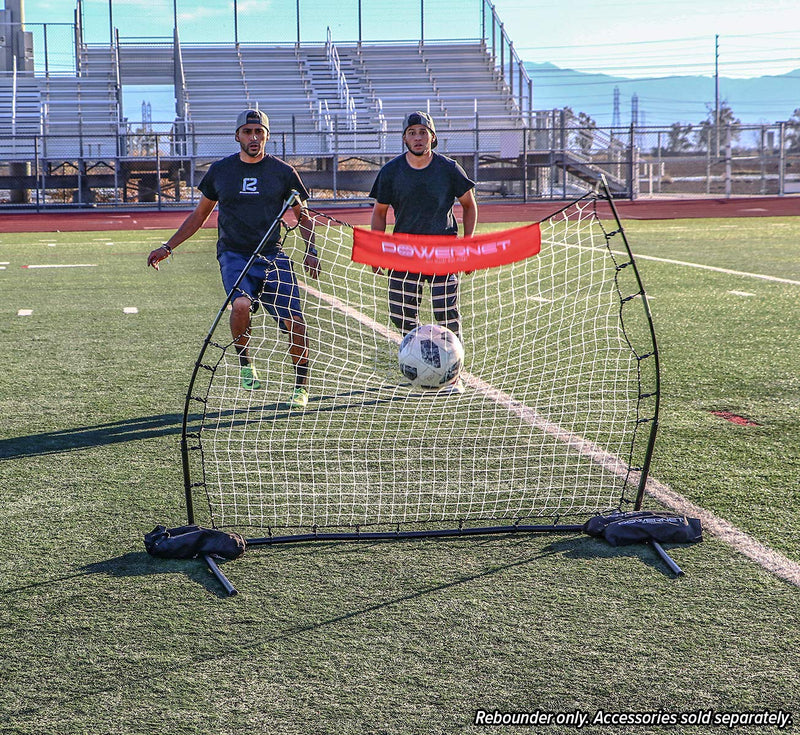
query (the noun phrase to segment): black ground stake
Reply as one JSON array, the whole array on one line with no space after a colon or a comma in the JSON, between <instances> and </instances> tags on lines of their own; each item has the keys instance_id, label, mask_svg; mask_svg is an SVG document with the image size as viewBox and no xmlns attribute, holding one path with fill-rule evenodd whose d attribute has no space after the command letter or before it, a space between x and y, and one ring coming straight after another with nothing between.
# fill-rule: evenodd
<instances>
[{"instance_id":1,"label":"black ground stake","mask_svg":"<svg viewBox=\"0 0 800 735\"><path fill-rule=\"evenodd\" d=\"M209 555L204 555L204 558L210 570L222 585L229 596L238 595L238 591L231 583L219 567L215 560Z\"/></svg>"},{"instance_id":2,"label":"black ground stake","mask_svg":"<svg viewBox=\"0 0 800 735\"><path fill-rule=\"evenodd\" d=\"M670 569L676 576L680 576L684 574L682 569L678 565L669 555L657 540L651 540L650 542L658 554Z\"/></svg>"}]
</instances>

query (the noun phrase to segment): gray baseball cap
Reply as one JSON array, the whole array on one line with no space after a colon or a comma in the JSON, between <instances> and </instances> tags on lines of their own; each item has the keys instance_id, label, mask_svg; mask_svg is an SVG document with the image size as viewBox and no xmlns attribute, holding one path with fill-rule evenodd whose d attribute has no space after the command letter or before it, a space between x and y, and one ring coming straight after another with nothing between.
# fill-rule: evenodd
<instances>
[{"instance_id":1,"label":"gray baseball cap","mask_svg":"<svg viewBox=\"0 0 800 735\"><path fill-rule=\"evenodd\" d=\"M259 109L249 109L240 113L237 118L236 125L236 131L238 131L244 124L257 124L263 126L269 133L269 120L267 115Z\"/></svg>"},{"instance_id":2,"label":"gray baseball cap","mask_svg":"<svg viewBox=\"0 0 800 735\"><path fill-rule=\"evenodd\" d=\"M433 135L432 148L436 147L438 143L435 127L432 117L428 113L421 111L415 111L406 115L403 125L403 135L409 127L415 125L421 125L429 129Z\"/></svg>"}]
</instances>

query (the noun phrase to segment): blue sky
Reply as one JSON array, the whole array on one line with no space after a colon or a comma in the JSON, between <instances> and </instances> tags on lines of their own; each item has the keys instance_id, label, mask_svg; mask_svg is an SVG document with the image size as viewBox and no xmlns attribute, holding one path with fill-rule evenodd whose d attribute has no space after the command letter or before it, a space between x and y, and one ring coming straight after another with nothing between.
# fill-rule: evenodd
<instances>
[{"instance_id":1,"label":"blue sky","mask_svg":"<svg viewBox=\"0 0 800 735\"><path fill-rule=\"evenodd\" d=\"M714 75L714 36L720 35L720 75L734 77L748 77L782 73L800 68L800 2L796 0L553 0L496 0L495 6L523 61L548 61L562 67L632 77L668 76L675 74ZM362 0L362 33L365 39L388 40L419 37L420 29L420 7L425 7L425 38L470 37L480 34L479 0L413 0L400 3L393 0ZM295 40L297 24L294 0L237 0L239 40ZM356 40L358 24L358 0L300 0L301 39L323 41L329 26L335 41ZM234 38L233 0L176 0L182 38L187 41L226 40ZM171 36L174 0L111 0L113 22L123 36ZM24 0L27 23L71 23L75 0ZM87 41L103 42L109 39L109 0L83 0Z\"/></svg>"},{"instance_id":2,"label":"blue sky","mask_svg":"<svg viewBox=\"0 0 800 735\"><path fill-rule=\"evenodd\" d=\"M629 78L622 87L624 108L634 93L639 95L642 124L655 124L656 119L698 121L714 91L702 99L674 93L654 96L634 81L680 75L708 76L712 91L715 68L715 36L719 35L719 71L722 78L745 78L781 74L800 69L800 0L551 0L496 0L495 7L521 59L532 62L550 62L562 68ZM183 42L231 42L237 32L240 41L293 42L297 35L296 0L175 0L116 0L83 0L86 41L107 44L110 35L109 6L114 25L125 38L171 38L175 4ZM481 32L481 0L362 0L361 32L364 40L380 41L417 39L422 31L426 40L441 38L478 38ZM299 0L302 42L323 42L329 27L335 42L358 40L358 0ZM611 124L610 102L616 81L598 81L578 91L569 76L557 72L537 81L537 99L560 107L567 104L592 114L600 124ZM748 96L730 101L749 123L787 119L800 102L794 93L797 83L792 80L768 104L752 102ZM71 24L77 0L25 0L25 20L34 33L37 51L42 48L40 24ZM140 121L143 101L151 102L153 121L171 121L175 105L171 90L125 88L125 116ZM69 26L48 25L49 63L69 68L73 61ZM547 92L557 90L557 99L549 100ZM234 3L237 9L237 24L234 28ZM419 10L424 6L424 24Z\"/></svg>"}]
</instances>

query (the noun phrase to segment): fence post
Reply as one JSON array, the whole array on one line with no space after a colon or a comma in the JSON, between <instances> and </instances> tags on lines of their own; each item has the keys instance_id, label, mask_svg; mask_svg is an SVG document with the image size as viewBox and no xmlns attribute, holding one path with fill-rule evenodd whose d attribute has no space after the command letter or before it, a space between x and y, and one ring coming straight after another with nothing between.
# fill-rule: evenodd
<instances>
[{"instance_id":1,"label":"fence post","mask_svg":"<svg viewBox=\"0 0 800 735\"><path fill-rule=\"evenodd\" d=\"M477 110L477 104L476 102L475 111L475 124L474 143L473 166L473 178L477 183L479 168L479 152L480 148L479 137L479 116Z\"/></svg>"},{"instance_id":2,"label":"fence post","mask_svg":"<svg viewBox=\"0 0 800 735\"><path fill-rule=\"evenodd\" d=\"M732 145L730 131L730 126L726 126L725 164L725 194L726 198L730 198L732 193Z\"/></svg>"},{"instance_id":3,"label":"fence post","mask_svg":"<svg viewBox=\"0 0 800 735\"><path fill-rule=\"evenodd\" d=\"M160 142L158 134L154 134L153 136L155 144L156 160L156 190L158 206L157 205L158 210L162 210L162 199L161 176Z\"/></svg>"},{"instance_id":4,"label":"fence post","mask_svg":"<svg viewBox=\"0 0 800 735\"><path fill-rule=\"evenodd\" d=\"M633 201L636 197L635 177L636 173L634 161L635 145L635 128L632 122L630 126L628 160L628 180L629 198Z\"/></svg>"},{"instance_id":5,"label":"fence post","mask_svg":"<svg viewBox=\"0 0 800 735\"><path fill-rule=\"evenodd\" d=\"M335 202L338 198L338 180L337 178L338 170L339 130L339 115L337 114L334 118L334 140L333 153L331 162L332 166L332 174L333 196Z\"/></svg>"},{"instance_id":6,"label":"fence post","mask_svg":"<svg viewBox=\"0 0 800 735\"><path fill-rule=\"evenodd\" d=\"M522 169L523 181L522 183L523 187L523 202L527 204L528 198L528 140L529 128L525 127L522 132L523 138L523 165Z\"/></svg>"},{"instance_id":7,"label":"fence post","mask_svg":"<svg viewBox=\"0 0 800 735\"><path fill-rule=\"evenodd\" d=\"M40 210L39 170L39 147L38 136L34 136L34 171L36 186L35 185L36 195L36 208L37 214Z\"/></svg>"},{"instance_id":8,"label":"fence post","mask_svg":"<svg viewBox=\"0 0 800 735\"><path fill-rule=\"evenodd\" d=\"M657 192L662 194L662 174L663 170L662 149L662 133L660 130L657 135L657 169L656 173L657 179Z\"/></svg>"},{"instance_id":9,"label":"fence post","mask_svg":"<svg viewBox=\"0 0 800 735\"><path fill-rule=\"evenodd\" d=\"M785 173L786 163L785 140L785 122L781 122L779 125L779 167L778 190L779 196L785 196Z\"/></svg>"}]
</instances>

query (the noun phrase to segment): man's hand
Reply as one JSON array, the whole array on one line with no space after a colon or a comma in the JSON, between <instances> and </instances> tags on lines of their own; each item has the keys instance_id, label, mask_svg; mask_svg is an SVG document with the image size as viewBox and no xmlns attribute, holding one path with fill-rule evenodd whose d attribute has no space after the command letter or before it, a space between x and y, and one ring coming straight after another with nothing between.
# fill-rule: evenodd
<instances>
[{"instance_id":1,"label":"man's hand","mask_svg":"<svg viewBox=\"0 0 800 735\"><path fill-rule=\"evenodd\" d=\"M159 270L159 262L171 256L171 249L164 245L152 251L151 252L148 257L147 262L148 267L152 267L156 270Z\"/></svg>"},{"instance_id":2,"label":"man's hand","mask_svg":"<svg viewBox=\"0 0 800 735\"><path fill-rule=\"evenodd\" d=\"M306 273L311 277L318 280L320 269L320 264L318 255L316 249L312 247L307 250L303 263Z\"/></svg>"}]
</instances>

